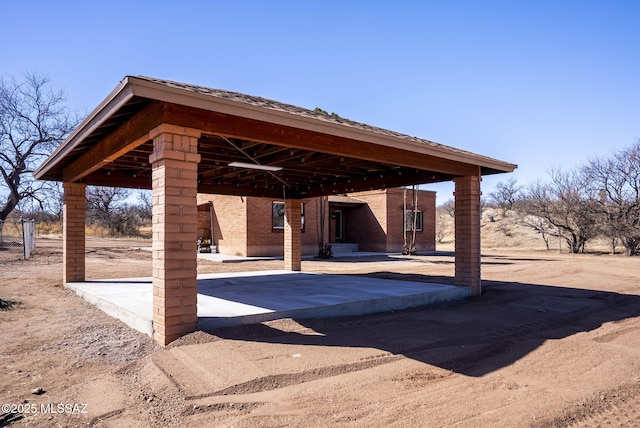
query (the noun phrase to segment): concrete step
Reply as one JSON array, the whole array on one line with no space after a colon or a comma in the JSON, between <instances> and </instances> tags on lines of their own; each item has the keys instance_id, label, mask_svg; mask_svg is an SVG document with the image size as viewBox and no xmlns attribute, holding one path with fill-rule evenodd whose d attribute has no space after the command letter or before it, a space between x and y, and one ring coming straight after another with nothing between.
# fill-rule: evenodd
<instances>
[{"instance_id":1,"label":"concrete step","mask_svg":"<svg viewBox=\"0 0 640 428\"><path fill-rule=\"evenodd\" d=\"M332 247L332 250L334 254L341 253L356 252L360 249L359 248L357 243L331 243Z\"/></svg>"}]
</instances>

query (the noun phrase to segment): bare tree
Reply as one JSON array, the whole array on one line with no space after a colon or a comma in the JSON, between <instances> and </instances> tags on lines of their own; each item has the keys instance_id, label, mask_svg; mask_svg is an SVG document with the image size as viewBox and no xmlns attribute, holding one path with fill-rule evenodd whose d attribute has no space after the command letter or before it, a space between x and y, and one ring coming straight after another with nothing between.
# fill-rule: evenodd
<instances>
[{"instance_id":1,"label":"bare tree","mask_svg":"<svg viewBox=\"0 0 640 428\"><path fill-rule=\"evenodd\" d=\"M436 229L436 233L435 235L437 243L443 243L445 239L450 232L450 225L451 221L448 219L446 214L441 213L437 215Z\"/></svg>"},{"instance_id":2,"label":"bare tree","mask_svg":"<svg viewBox=\"0 0 640 428\"><path fill-rule=\"evenodd\" d=\"M448 234L452 232L452 221L455 216L455 204L453 200L449 199L444 203L436 207L436 216L437 220L436 225L436 241L439 243L443 243Z\"/></svg>"},{"instance_id":3,"label":"bare tree","mask_svg":"<svg viewBox=\"0 0 640 428\"><path fill-rule=\"evenodd\" d=\"M130 207L123 202L130 196L130 190L125 188L91 186L87 188L87 220L89 224L93 224L108 229L109 233L113 235L129 235L137 226L133 220Z\"/></svg>"},{"instance_id":4,"label":"bare tree","mask_svg":"<svg viewBox=\"0 0 640 428\"><path fill-rule=\"evenodd\" d=\"M532 229L537 233L538 233L545 244L547 250L550 250L550 241L551 237L557 237L558 235L556 232L558 229L551 224L547 219L533 215L526 215L526 214L519 217L518 223Z\"/></svg>"},{"instance_id":5,"label":"bare tree","mask_svg":"<svg viewBox=\"0 0 640 428\"><path fill-rule=\"evenodd\" d=\"M25 218L31 218L44 217L48 219L55 219L55 221L62 221L63 202L63 192L61 183L57 182L49 182L45 188L41 189L41 193L44 197L43 200L37 200L33 198L26 198L21 200L15 208L12 214Z\"/></svg>"},{"instance_id":6,"label":"bare tree","mask_svg":"<svg viewBox=\"0 0 640 428\"><path fill-rule=\"evenodd\" d=\"M640 255L640 140L630 147L620 151L607 159L592 159L583 170L589 179L589 189L596 204L596 213L603 226L603 233L611 239L613 252L618 239L625 249L628 256Z\"/></svg>"},{"instance_id":7,"label":"bare tree","mask_svg":"<svg viewBox=\"0 0 640 428\"><path fill-rule=\"evenodd\" d=\"M521 209L526 214L544 219L549 224L555 227L560 235L564 239L572 253L584 253L586 241L595 237L599 232L598 221L594 214L597 201L590 197L587 188L587 178L579 171L571 171L551 170L550 175L551 181L547 183L538 182L529 188L522 200Z\"/></svg>"},{"instance_id":8,"label":"bare tree","mask_svg":"<svg viewBox=\"0 0 640 428\"><path fill-rule=\"evenodd\" d=\"M515 178L512 177L505 182L498 182L494 191L490 193L485 205L498 210L501 216L496 219L495 210L488 210L489 222L495 222L499 220L496 228L506 236L513 236L513 227L518 219L518 213L516 210L516 205L521 197L522 193L522 186L520 186Z\"/></svg>"},{"instance_id":9,"label":"bare tree","mask_svg":"<svg viewBox=\"0 0 640 428\"><path fill-rule=\"evenodd\" d=\"M137 199L138 203L137 205L139 214L142 220L152 220L152 211L153 205L152 192L148 190L138 190L137 193Z\"/></svg>"},{"instance_id":10,"label":"bare tree","mask_svg":"<svg viewBox=\"0 0 640 428\"><path fill-rule=\"evenodd\" d=\"M522 186L520 186L516 178L512 177L508 181L497 183L494 191L489 194L489 203L501 209L504 217L508 211L512 211L515 207L522 195Z\"/></svg>"},{"instance_id":11,"label":"bare tree","mask_svg":"<svg viewBox=\"0 0 640 428\"><path fill-rule=\"evenodd\" d=\"M438 206L436 210L437 214L445 213L446 214L453 218L455 217L455 203L453 199L449 199L444 203L442 205Z\"/></svg>"},{"instance_id":12,"label":"bare tree","mask_svg":"<svg viewBox=\"0 0 640 428\"><path fill-rule=\"evenodd\" d=\"M34 74L27 74L23 82L19 82L12 78L6 79L0 78L0 177L0 195L5 194L0 201L0 225L22 200L31 199L44 206L51 184L34 180L31 174L39 163L58 145L62 142L75 125L76 121L71 118L67 110L63 105L64 99L62 92L53 89L48 78Z\"/></svg>"}]
</instances>

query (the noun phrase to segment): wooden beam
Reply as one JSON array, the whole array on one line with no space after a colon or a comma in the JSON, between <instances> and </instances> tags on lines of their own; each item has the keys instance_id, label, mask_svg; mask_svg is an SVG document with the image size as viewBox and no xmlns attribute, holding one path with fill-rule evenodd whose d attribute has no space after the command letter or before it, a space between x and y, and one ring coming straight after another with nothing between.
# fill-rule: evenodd
<instances>
[{"instance_id":1,"label":"wooden beam","mask_svg":"<svg viewBox=\"0 0 640 428\"><path fill-rule=\"evenodd\" d=\"M163 123L164 115L164 104L159 102L154 102L137 113L96 145L65 168L63 172L63 182L73 182L81 180L82 178L117 159L124 154L136 148L149 140L148 131Z\"/></svg>"},{"instance_id":2,"label":"wooden beam","mask_svg":"<svg viewBox=\"0 0 640 428\"><path fill-rule=\"evenodd\" d=\"M306 189L298 189L297 193L304 198L328 195L348 193L385 188L393 188L397 187L451 180L454 177L442 174L422 171L405 172L401 175L385 174L382 176L372 176L359 180L352 180L348 182L344 180L337 180L335 183L331 182L321 186L317 185L312 186Z\"/></svg>"},{"instance_id":3,"label":"wooden beam","mask_svg":"<svg viewBox=\"0 0 640 428\"><path fill-rule=\"evenodd\" d=\"M151 189L151 178L150 174L142 175L136 175L120 173L115 171L108 174L103 170L99 170L87 175L82 178L81 182L89 185L117 187L139 189Z\"/></svg>"},{"instance_id":4,"label":"wooden beam","mask_svg":"<svg viewBox=\"0 0 640 428\"><path fill-rule=\"evenodd\" d=\"M198 192L201 193L226 195L245 196L266 197L280 199L283 197L283 193L282 186L273 186L270 188L265 188L264 186L256 187L245 185L237 186L229 184L220 184L222 185L200 183L198 186Z\"/></svg>"},{"instance_id":5,"label":"wooden beam","mask_svg":"<svg viewBox=\"0 0 640 428\"><path fill-rule=\"evenodd\" d=\"M280 125L194 108L166 103L166 117L170 124L200 129L205 133L233 138L255 141L299 149L325 153L377 162L383 161L389 164L415 168L457 176L463 176L472 175L477 169L476 165L459 162L432 155L336 136Z\"/></svg>"}]
</instances>

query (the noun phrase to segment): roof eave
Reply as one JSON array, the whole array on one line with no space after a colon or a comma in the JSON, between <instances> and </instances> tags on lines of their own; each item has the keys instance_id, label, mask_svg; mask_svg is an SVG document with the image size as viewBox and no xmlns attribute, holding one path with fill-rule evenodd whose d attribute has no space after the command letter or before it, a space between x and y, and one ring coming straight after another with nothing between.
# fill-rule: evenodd
<instances>
[{"instance_id":1,"label":"roof eave","mask_svg":"<svg viewBox=\"0 0 640 428\"><path fill-rule=\"evenodd\" d=\"M478 166L487 169L511 173L517 166L513 164L429 141L411 137L401 138L314 117L309 117L275 109L270 109L242 102L209 95L174 87L132 76L127 76L120 83L79 125L72 133L34 172L34 178L41 179L62 159L134 96L155 100L262 121L285 126L289 126L329 135L368 142L379 145L417 152Z\"/></svg>"},{"instance_id":2,"label":"roof eave","mask_svg":"<svg viewBox=\"0 0 640 428\"><path fill-rule=\"evenodd\" d=\"M115 89L84 119L67 138L62 144L55 149L52 153L34 172L34 176L37 180L46 175L48 171L54 167L57 162L63 158L78 145L97 128L107 120L134 96L133 88L129 84L129 78L125 77Z\"/></svg>"}]
</instances>

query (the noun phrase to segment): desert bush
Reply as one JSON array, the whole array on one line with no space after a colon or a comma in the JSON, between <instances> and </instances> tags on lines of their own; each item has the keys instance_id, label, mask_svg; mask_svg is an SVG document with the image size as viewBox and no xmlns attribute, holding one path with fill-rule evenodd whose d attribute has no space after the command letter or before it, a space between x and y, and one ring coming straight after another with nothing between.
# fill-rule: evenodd
<instances>
[{"instance_id":1,"label":"desert bush","mask_svg":"<svg viewBox=\"0 0 640 428\"><path fill-rule=\"evenodd\" d=\"M548 249L550 238L555 236L565 241L571 253L584 253L587 242L597 237L608 241L614 254L618 244L623 245L628 256L640 255L640 140L633 145L617 152L608 157L592 159L586 165L570 170L555 169L550 172L548 181L540 181L523 188L513 178L504 183L498 183L495 191L490 194L489 203L501 209L504 214L500 222L511 217L519 224L530 228L540 235ZM502 223L499 228L508 236L510 225Z\"/></svg>"},{"instance_id":2,"label":"desert bush","mask_svg":"<svg viewBox=\"0 0 640 428\"><path fill-rule=\"evenodd\" d=\"M588 179L589 189L594 200L594 212L602 226L602 233L611 240L614 253L616 243L620 242L625 248L627 255L633 256L640 255L640 140L632 146L622 150L605 159L593 159L584 167L583 172Z\"/></svg>"}]
</instances>

